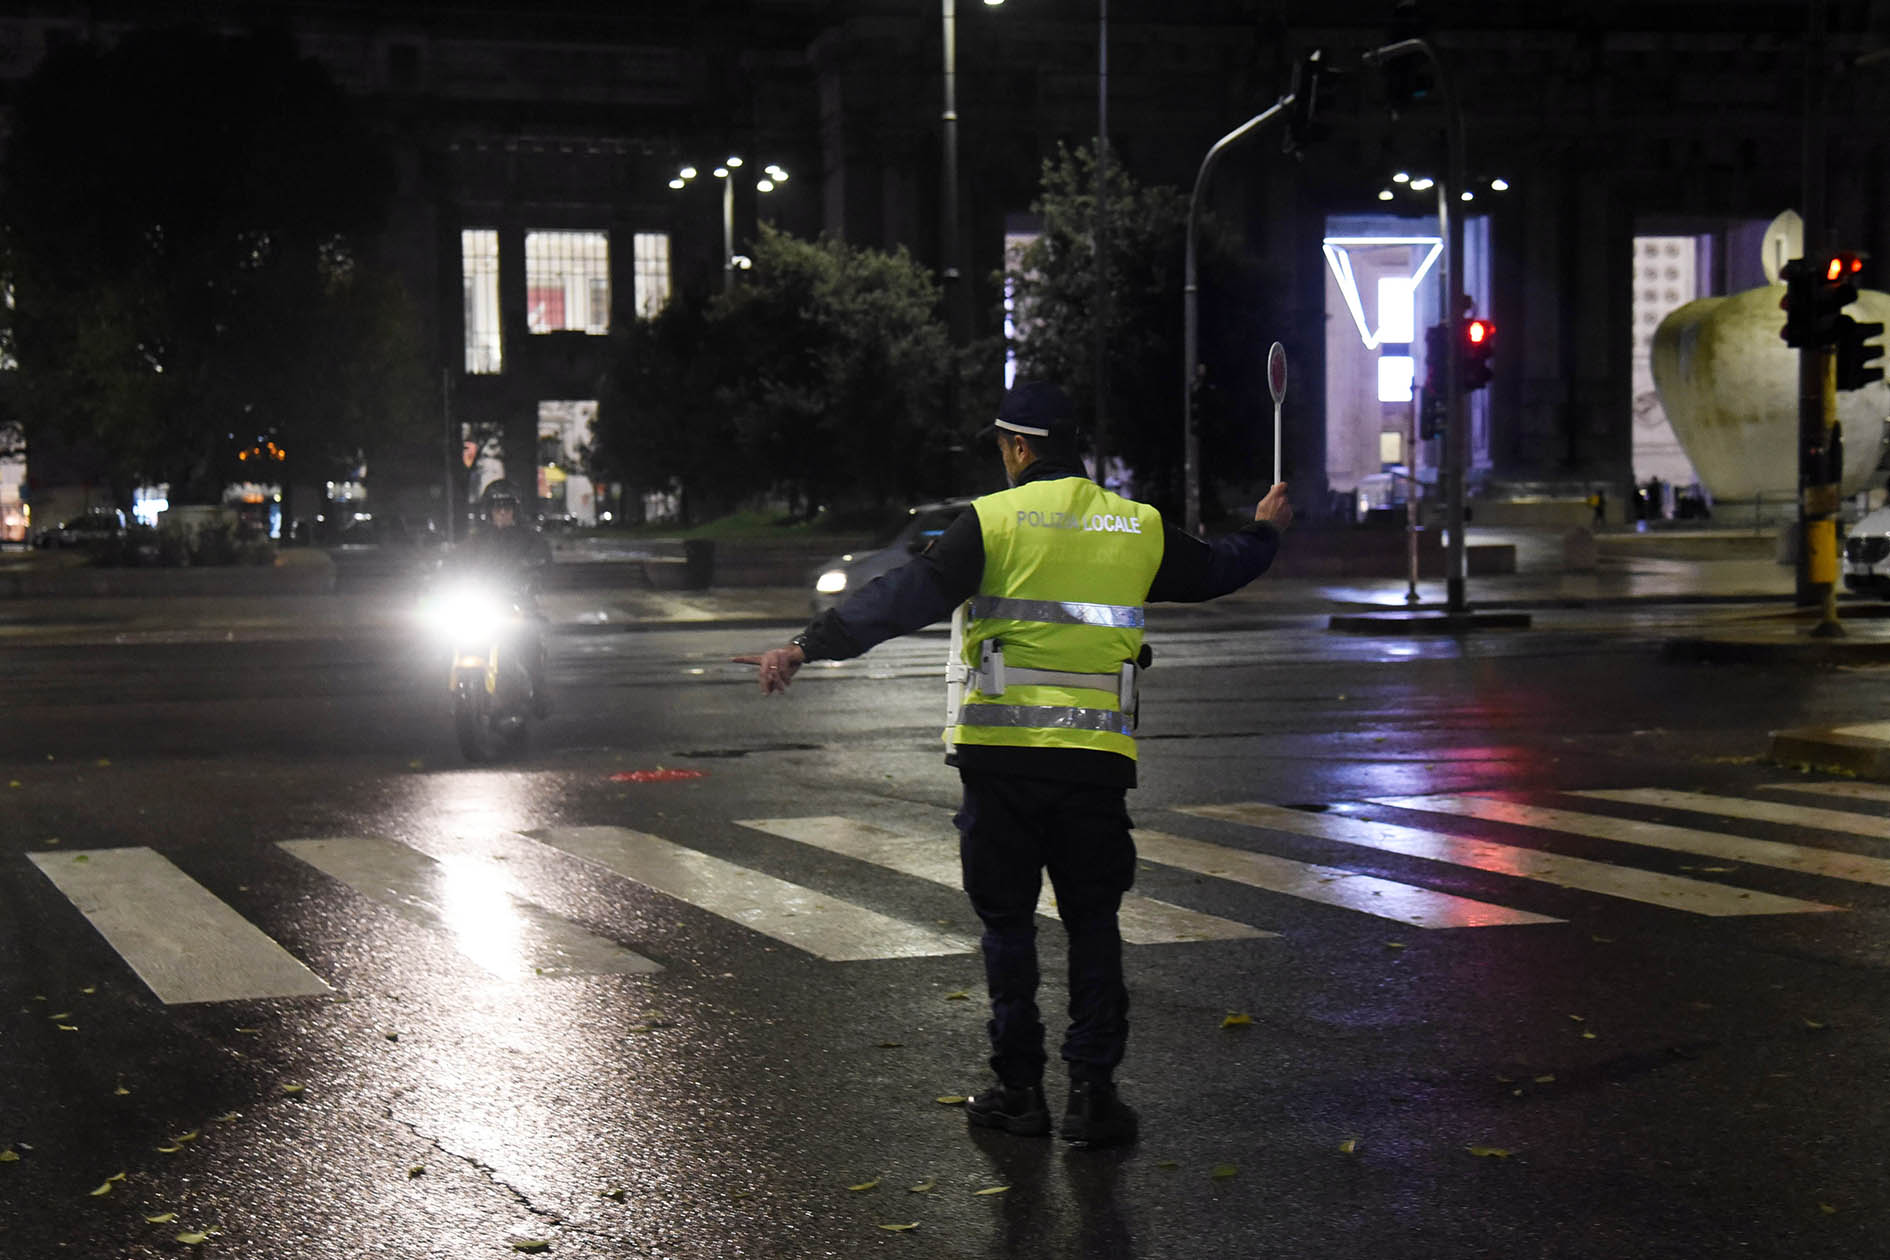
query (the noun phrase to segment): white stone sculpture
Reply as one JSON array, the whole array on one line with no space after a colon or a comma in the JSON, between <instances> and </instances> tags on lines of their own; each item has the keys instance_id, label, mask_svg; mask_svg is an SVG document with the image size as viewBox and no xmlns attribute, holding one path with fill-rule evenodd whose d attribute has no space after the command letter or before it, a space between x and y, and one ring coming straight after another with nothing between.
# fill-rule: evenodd
<instances>
[{"instance_id":1,"label":"white stone sculpture","mask_svg":"<svg viewBox=\"0 0 1890 1260\"><path fill-rule=\"evenodd\" d=\"M1764 268L1771 284L1728 296L1699 299L1675 309L1655 329L1651 368L1659 400L1688 459L1715 501L1795 499L1798 485L1798 353L1782 341L1784 284L1777 277L1779 260L1797 256L1797 215L1786 212L1768 233ZM1886 419L1890 419L1890 387L1880 380L1865 388L1836 395L1844 452L1840 493L1850 495L1877 485L1886 475L1877 471ZM1890 294L1865 289L1845 312L1860 321L1890 323Z\"/></svg>"}]
</instances>

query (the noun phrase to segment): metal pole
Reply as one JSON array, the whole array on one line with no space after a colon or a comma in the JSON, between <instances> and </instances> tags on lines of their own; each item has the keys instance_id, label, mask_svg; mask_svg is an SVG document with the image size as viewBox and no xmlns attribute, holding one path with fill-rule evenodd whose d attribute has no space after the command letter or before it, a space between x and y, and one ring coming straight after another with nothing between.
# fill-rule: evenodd
<instances>
[{"instance_id":1,"label":"metal pole","mask_svg":"<svg viewBox=\"0 0 1890 1260\"><path fill-rule=\"evenodd\" d=\"M1108 152L1108 0L1099 0L1097 137L1095 146L1094 237L1095 264L1093 312L1094 330L1093 372L1094 396L1094 426L1093 443L1098 483L1106 484L1109 451L1108 412L1108 361L1109 289L1107 281L1108 222L1106 205Z\"/></svg>"},{"instance_id":2,"label":"metal pole","mask_svg":"<svg viewBox=\"0 0 1890 1260\"><path fill-rule=\"evenodd\" d=\"M453 429L451 401L451 368L442 368L441 375L442 399L444 473L442 523L444 541L451 543L455 536L455 519L454 496L456 471L460 462Z\"/></svg>"},{"instance_id":3,"label":"metal pole","mask_svg":"<svg viewBox=\"0 0 1890 1260\"><path fill-rule=\"evenodd\" d=\"M1808 503L1808 495L1824 480L1814 454L1823 447L1825 426L1823 404L1826 351L1809 345L1800 349L1798 402L1799 458L1795 603L1802 608L1823 603L1824 593L1812 563L1813 532L1823 528L1816 519L1826 514ZM1825 0L1811 0L1804 60L1805 90L1802 144L1803 214L1801 256L1809 266L1818 266L1824 257L1826 147L1825 102L1822 92L1825 25Z\"/></svg>"},{"instance_id":4,"label":"metal pole","mask_svg":"<svg viewBox=\"0 0 1890 1260\"><path fill-rule=\"evenodd\" d=\"M1201 525L1198 474L1198 444L1195 431L1193 399L1198 360L1196 234L1199 204L1210 170L1223 151L1290 106L1296 98L1289 94L1216 142L1203 159L1191 192L1185 238L1184 265L1184 507L1186 530L1192 535L1199 535Z\"/></svg>"},{"instance_id":5,"label":"metal pole","mask_svg":"<svg viewBox=\"0 0 1890 1260\"><path fill-rule=\"evenodd\" d=\"M958 262L959 225L958 120L955 90L955 0L941 0L943 56L943 203L941 207L941 277L953 346L963 346L966 339L962 309L963 303Z\"/></svg>"},{"instance_id":6,"label":"metal pole","mask_svg":"<svg viewBox=\"0 0 1890 1260\"><path fill-rule=\"evenodd\" d=\"M1457 301L1461 280L1461 223L1451 210L1449 197L1460 195L1466 186L1465 146L1461 110L1442 61L1427 40L1414 38L1396 42L1364 53L1361 61L1370 66L1405 55L1418 54L1428 59L1447 110L1447 177L1438 184L1438 218L1443 245L1441 261L1442 316L1452 350L1449 368L1445 373L1445 448L1437 472L1444 483L1447 499L1446 518L1449 544L1446 559L1447 611L1453 614L1467 611L1465 596L1464 485L1467 460L1467 422L1456 356L1459 316Z\"/></svg>"},{"instance_id":7,"label":"metal pole","mask_svg":"<svg viewBox=\"0 0 1890 1260\"><path fill-rule=\"evenodd\" d=\"M1406 465L1407 531L1408 587L1405 602L1410 605L1417 605L1421 599L1418 589L1419 571L1418 531L1419 527L1418 497L1420 489L1418 474L1419 425L1416 401L1408 407L1408 425L1406 439Z\"/></svg>"},{"instance_id":8,"label":"metal pole","mask_svg":"<svg viewBox=\"0 0 1890 1260\"><path fill-rule=\"evenodd\" d=\"M732 291L734 279L733 242L733 188L735 176L733 168L727 168L728 172L723 179L722 212L723 241L724 245L723 289L725 293Z\"/></svg>"}]
</instances>

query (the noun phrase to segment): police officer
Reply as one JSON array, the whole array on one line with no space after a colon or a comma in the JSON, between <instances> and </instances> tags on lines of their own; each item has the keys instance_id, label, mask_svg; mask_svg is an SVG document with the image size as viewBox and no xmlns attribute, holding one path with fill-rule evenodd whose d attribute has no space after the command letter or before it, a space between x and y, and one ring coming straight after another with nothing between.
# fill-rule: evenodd
<instances>
[{"instance_id":1,"label":"police officer","mask_svg":"<svg viewBox=\"0 0 1890 1260\"><path fill-rule=\"evenodd\" d=\"M527 529L521 523L521 501L514 484L502 477L486 485L479 499L482 525L472 534L462 559L463 566L487 574L516 594L528 618L527 642L523 644L532 688L533 714L542 720L551 714L553 706L547 678L548 658L542 627L545 619L537 606L535 596L540 571L552 561L549 544L535 528Z\"/></svg>"},{"instance_id":2,"label":"police officer","mask_svg":"<svg viewBox=\"0 0 1890 1260\"><path fill-rule=\"evenodd\" d=\"M1046 1057L1038 1009L1035 910L1046 869L1068 937L1070 1023L1060 1049L1071 1080L1060 1136L1082 1146L1109 1146L1135 1140L1138 1116L1117 1094L1112 1076L1124 1053L1128 1026L1117 913L1136 866L1124 793L1136 783L1134 723L1145 602L1208 600L1240 588L1269 567L1292 515L1284 483L1273 485L1246 527L1210 543L1164 524L1156 508L1112 494L1087 478L1070 401L1056 385L1025 380L1006 393L992 428L1011 488L978 499L927 550L820 616L786 646L734 660L756 665L763 694L784 690L806 660L850 658L885 640L953 617L946 740L964 788L958 816L964 887L985 928L982 942L991 1006L988 1028L996 1082L967 1103L968 1123L1021 1135L1047 1135L1052 1125L1042 1086Z\"/></svg>"}]
</instances>

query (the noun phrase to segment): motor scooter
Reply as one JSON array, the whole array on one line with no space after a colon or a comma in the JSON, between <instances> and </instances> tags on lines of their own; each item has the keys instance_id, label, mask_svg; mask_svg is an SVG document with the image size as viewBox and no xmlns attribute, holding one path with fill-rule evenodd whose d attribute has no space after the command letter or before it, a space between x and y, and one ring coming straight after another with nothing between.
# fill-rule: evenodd
<instances>
[{"instance_id":1,"label":"motor scooter","mask_svg":"<svg viewBox=\"0 0 1890 1260\"><path fill-rule=\"evenodd\" d=\"M421 614L451 651L449 687L455 733L461 752L469 762L480 763L520 756L526 750L533 707L532 673L527 653L540 649L527 590L483 576L463 576L447 580L424 599Z\"/></svg>"}]
</instances>

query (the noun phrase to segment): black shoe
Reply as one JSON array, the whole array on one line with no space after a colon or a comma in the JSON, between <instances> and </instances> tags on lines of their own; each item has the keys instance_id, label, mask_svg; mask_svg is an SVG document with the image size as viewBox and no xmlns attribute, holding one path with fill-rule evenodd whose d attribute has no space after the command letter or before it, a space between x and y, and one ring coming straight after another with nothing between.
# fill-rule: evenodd
<instances>
[{"instance_id":1,"label":"black shoe","mask_svg":"<svg viewBox=\"0 0 1890 1260\"><path fill-rule=\"evenodd\" d=\"M1049 1113L1041 1085L1012 1087L998 1082L967 1101L965 1112L969 1125L997 1129L1021 1136L1043 1136L1049 1134L1051 1126Z\"/></svg>"},{"instance_id":2,"label":"black shoe","mask_svg":"<svg viewBox=\"0 0 1890 1260\"><path fill-rule=\"evenodd\" d=\"M1139 1129L1137 1112L1119 1099L1114 1084L1109 1082L1076 1082L1071 1085L1060 1134L1065 1141L1091 1148L1128 1144L1136 1140Z\"/></svg>"}]
</instances>

